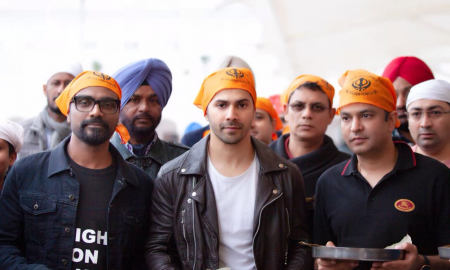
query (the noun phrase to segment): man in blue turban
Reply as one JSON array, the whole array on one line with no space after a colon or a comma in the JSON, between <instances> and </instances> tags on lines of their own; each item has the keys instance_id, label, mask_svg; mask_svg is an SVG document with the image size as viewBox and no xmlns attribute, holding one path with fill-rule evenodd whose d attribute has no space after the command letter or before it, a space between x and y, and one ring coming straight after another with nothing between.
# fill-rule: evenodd
<instances>
[{"instance_id":1,"label":"man in blue turban","mask_svg":"<svg viewBox=\"0 0 450 270\"><path fill-rule=\"evenodd\" d=\"M172 91L172 77L171 72L167 65L161 60L154 58L146 59L127 65L116 72L113 76L119 84L122 89L122 96L120 117L120 121L128 130L131 138L127 144L121 144L118 134L115 134L111 140L112 144L117 148L125 160L134 164L144 170L154 179L156 179L157 174L162 165L187 151L189 148L174 142L167 142L160 140L155 130L161 120L162 110L167 104Z\"/></svg>"}]
</instances>

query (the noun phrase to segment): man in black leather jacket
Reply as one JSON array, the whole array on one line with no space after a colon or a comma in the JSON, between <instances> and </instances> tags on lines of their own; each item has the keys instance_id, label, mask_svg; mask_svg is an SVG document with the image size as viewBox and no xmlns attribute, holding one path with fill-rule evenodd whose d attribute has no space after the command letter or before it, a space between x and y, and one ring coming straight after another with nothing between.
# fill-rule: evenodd
<instances>
[{"instance_id":1,"label":"man in black leather jacket","mask_svg":"<svg viewBox=\"0 0 450 270\"><path fill-rule=\"evenodd\" d=\"M206 78L194 104L201 108L211 127L211 133L180 157L164 165L159 172L154 188L149 237L146 246L146 258L149 269L216 269L220 268L243 269L312 269L312 262L310 248L299 244L300 241L310 241L310 236L307 230L305 198L303 180L297 166L278 156L267 146L251 137L249 132L254 116L256 94L251 71L244 68L225 68L214 73Z\"/></svg>"}]
</instances>

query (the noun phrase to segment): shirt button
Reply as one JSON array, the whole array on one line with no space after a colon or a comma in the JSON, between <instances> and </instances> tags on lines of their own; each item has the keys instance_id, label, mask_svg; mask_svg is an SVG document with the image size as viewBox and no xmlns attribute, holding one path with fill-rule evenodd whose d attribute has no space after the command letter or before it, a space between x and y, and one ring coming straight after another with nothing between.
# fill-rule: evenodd
<instances>
[{"instance_id":1,"label":"shirt button","mask_svg":"<svg viewBox=\"0 0 450 270\"><path fill-rule=\"evenodd\" d=\"M181 172L183 173L187 170L184 168L180 170L182 171Z\"/></svg>"},{"instance_id":2,"label":"shirt button","mask_svg":"<svg viewBox=\"0 0 450 270\"><path fill-rule=\"evenodd\" d=\"M280 168L284 168L284 164L280 163L279 166Z\"/></svg>"},{"instance_id":3,"label":"shirt button","mask_svg":"<svg viewBox=\"0 0 450 270\"><path fill-rule=\"evenodd\" d=\"M62 261L61 261L63 265L67 265L67 263L68 263L66 259L62 259Z\"/></svg>"},{"instance_id":4,"label":"shirt button","mask_svg":"<svg viewBox=\"0 0 450 270\"><path fill-rule=\"evenodd\" d=\"M376 199L373 197L371 197L370 200L372 202Z\"/></svg>"},{"instance_id":5,"label":"shirt button","mask_svg":"<svg viewBox=\"0 0 450 270\"><path fill-rule=\"evenodd\" d=\"M70 233L71 229L70 231L70 228L66 227L65 230L66 233Z\"/></svg>"},{"instance_id":6,"label":"shirt button","mask_svg":"<svg viewBox=\"0 0 450 270\"><path fill-rule=\"evenodd\" d=\"M192 195L194 197L198 194L195 192L193 192Z\"/></svg>"},{"instance_id":7,"label":"shirt button","mask_svg":"<svg viewBox=\"0 0 450 270\"><path fill-rule=\"evenodd\" d=\"M33 207L36 211L39 207L37 203L35 203L35 205Z\"/></svg>"},{"instance_id":8,"label":"shirt button","mask_svg":"<svg viewBox=\"0 0 450 270\"><path fill-rule=\"evenodd\" d=\"M274 189L273 192L273 194L278 194L278 190L276 189Z\"/></svg>"},{"instance_id":9,"label":"shirt button","mask_svg":"<svg viewBox=\"0 0 450 270\"><path fill-rule=\"evenodd\" d=\"M69 195L69 198L72 202L75 198L74 195Z\"/></svg>"},{"instance_id":10,"label":"shirt button","mask_svg":"<svg viewBox=\"0 0 450 270\"><path fill-rule=\"evenodd\" d=\"M188 199L187 202L190 203L193 201L190 199Z\"/></svg>"}]
</instances>

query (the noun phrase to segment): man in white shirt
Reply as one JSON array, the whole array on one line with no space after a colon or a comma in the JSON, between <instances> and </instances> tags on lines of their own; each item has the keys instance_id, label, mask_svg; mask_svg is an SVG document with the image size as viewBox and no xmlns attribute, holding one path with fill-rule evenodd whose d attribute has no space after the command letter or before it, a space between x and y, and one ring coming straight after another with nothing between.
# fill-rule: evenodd
<instances>
[{"instance_id":1,"label":"man in white shirt","mask_svg":"<svg viewBox=\"0 0 450 270\"><path fill-rule=\"evenodd\" d=\"M299 244L300 241L309 241L310 237L307 231L305 199L303 180L297 167L293 164L277 155L264 144L251 137L250 130L255 113L256 92L252 72L244 68L227 68L216 71L206 78L194 103L198 107L202 109L205 117L209 121L211 132L187 152L176 159L165 164L161 169L156 180L151 215L150 235L147 243L146 258L149 269L216 269L221 268L234 270L267 269L311 269L312 263L310 248Z\"/></svg>"}]
</instances>

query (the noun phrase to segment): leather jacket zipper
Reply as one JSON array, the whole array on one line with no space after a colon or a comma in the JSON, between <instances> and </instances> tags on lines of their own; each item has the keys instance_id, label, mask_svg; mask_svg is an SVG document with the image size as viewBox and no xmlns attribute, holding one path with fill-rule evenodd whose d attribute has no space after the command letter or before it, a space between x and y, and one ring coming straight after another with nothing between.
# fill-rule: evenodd
<instances>
[{"instance_id":1,"label":"leather jacket zipper","mask_svg":"<svg viewBox=\"0 0 450 270\"><path fill-rule=\"evenodd\" d=\"M187 251L187 261L189 261L189 246L186 236L185 226L184 217L186 210L184 209L181 214L182 214L182 220L181 220L183 231L183 236L186 243Z\"/></svg>"},{"instance_id":2,"label":"leather jacket zipper","mask_svg":"<svg viewBox=\"0 0 450 270\"><path fill-rule=\"evenodd\" d=\"M193 220L192 218L193 229L194 247L194 259L193 270L195 270L196 264L196 255L197 249L196 244L195 227L195 200L192 200L192 208ZM196 180L194 176L193 179L193 189L191 190L194 190L196 184Z\"/></svg>"},{"instance_id":3,"label":"leather jacket zipper","mask_svg":"<svg viewBox=\"0 0 450 270\"><path fill-rule=\"evenodd\" d=\"M262 213L265 208L279 198L280 198L283 193L281 191L278 196L273 199L261 208L259 215L258 221L258 225L257 230L254 235L253 237L252 244L253 248L253 252L255 263L255 268L256 270L258 269L256 263L255 248L254 243L255 245L255 240L260 228L260 225Z\"/></svg>"},{"instance_id":4,"label":"leather jacket zipper","mask_svg":"<svg viewBox=\"0 0 450 270\"><path fill-rule=\"evenodd\" d=\"M288 252L289 244L290 228L290 222L289 213L287 208L285 208L287 217L288 225L288 233L286 241L286 245L285 258L285 265L289 264L288 263Z\"/></svg>"}]
</instances>

